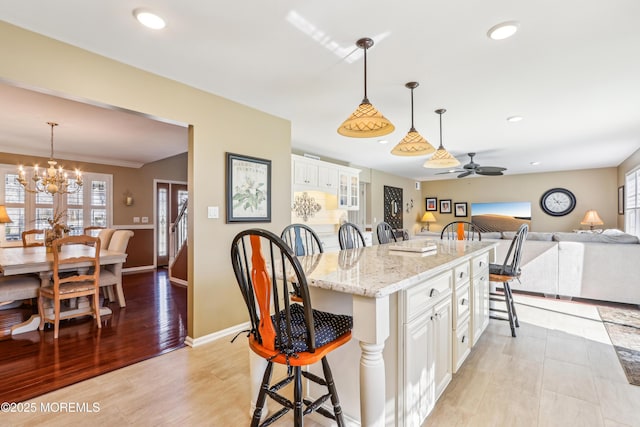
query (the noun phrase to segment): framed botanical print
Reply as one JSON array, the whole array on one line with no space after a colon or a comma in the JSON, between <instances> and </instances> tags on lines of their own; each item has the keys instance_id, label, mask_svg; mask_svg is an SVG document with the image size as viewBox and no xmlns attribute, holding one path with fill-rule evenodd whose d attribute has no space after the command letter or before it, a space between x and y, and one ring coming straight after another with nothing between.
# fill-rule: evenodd
<instances>
[{"instance_id":1,"label":"framed botanical print","mask_svg":"<svg viewBox=\"0 0 640 427\"><path fill-rule=\"evenodd\" d=\"M271 222L271 161L253 157L230 153L226 153L226 223L243 222Z\"/></svg>"},{"instance_id":2,"label":"framed botanical print","mask_svg":"<svg viewBox=\"0 0 640 427\"><path fill-rule=\"evenodd\" d=\"M454 204L455 214L454 212L455 217L466 217L467 215L467 203L465 202L458 202Z\"/></svg>"}]
</instances>

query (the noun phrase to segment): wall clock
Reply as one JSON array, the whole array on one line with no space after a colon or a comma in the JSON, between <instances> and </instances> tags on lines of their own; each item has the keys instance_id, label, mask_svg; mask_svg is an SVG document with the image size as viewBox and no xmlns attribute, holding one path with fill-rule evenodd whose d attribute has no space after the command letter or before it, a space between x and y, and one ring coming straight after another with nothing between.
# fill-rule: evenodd
<instances>
[{"instance_id":1,"label":"wall clock","mask_svg":"<svg viewBox=\"0 0 640 427\"><path fill-rule=\"evenodd\" d=\"M576 203L576 198L572 192L563 188L554 188L545 192L540 199L540 205L543 211L549 215L554 216L563 216L568 214L574 210Z\"/></svg>"}]
</instances>

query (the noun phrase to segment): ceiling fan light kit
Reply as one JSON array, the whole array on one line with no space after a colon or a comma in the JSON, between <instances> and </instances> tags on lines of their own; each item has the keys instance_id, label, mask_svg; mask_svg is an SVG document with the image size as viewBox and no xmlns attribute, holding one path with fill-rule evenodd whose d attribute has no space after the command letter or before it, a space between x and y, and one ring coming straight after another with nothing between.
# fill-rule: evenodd
<instances>
[{"instance_id":1,"label":"ceiling fan light kit","mask_svg":"<svg viewBox=\"0 0 640 427\"><path fill-rule=\"evenodd\" d=\"M361 38L355 44L364 50L364 98L356 110L341 125L337 130L339 134L349 137L364 138L376 137L386 135L394 131L396 127L378 111L369 101L367 97L367 49L374 45L373 39L367 38Z\"/></svg>"},{"instance_id":2,"label":"ceiling fan light kit","mask_svg":"<svg viewBox=\"0 0 640 427\"><path fill-rule=\"evenodd\" d=\"M442 115L447 111L444 109L439 109L434 111L440 116L440 143L439 147L431 158L424 163L422 167L429 168L445 168L452 167L460 165L460 162L445 149L442 143Z\"/></svg>"},{"instance_id":3,"label":"ceiling fan light kit","mask_svg":"<svg viewBox=\"0 0 640 427\"><path fill-rule=\"evenodd\" d=\"M391 154L402 156L416 156L427 155L435 152L435 148L423 137L417 132L414 126L414 115L413 92L414 89L419 86L419 82L409 82L404 85L411 90L411 127L407 135L395 146L391 152Z\"/></svg>"}]
</instances>

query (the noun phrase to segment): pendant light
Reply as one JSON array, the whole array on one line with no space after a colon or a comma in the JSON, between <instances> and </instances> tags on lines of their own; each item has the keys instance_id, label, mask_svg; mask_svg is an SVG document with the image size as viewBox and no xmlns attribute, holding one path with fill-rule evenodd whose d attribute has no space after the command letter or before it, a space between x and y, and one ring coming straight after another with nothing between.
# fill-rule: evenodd
<instances>
[{"instance_id":1,"label":"pendant light","mask_svg":"<svg viewBox=\"0 0 640 427\"><path fill-rule=\"evenodd\" d=\"M442 115L447 111L444 109L439 109L434 112L440 115L440 143L439 147L431 158L424 163L423 167L428 168L446 168L458 166L460 165L460 162L454 157L443 147L442 140Z\"/></svg>"},{"instance_id":2,"label":"pendant light","mask_svg":"<svg viewBox=\"0 0 640 427\"><path fill-rule=\"evenodd\" d=\"M402 156L414 156L427 155L432 153L436 150L429 142L418 133L414 127L414 114L413 91L420 84L417 82L409 82L404 85L411 90L411 127L407 135L395 146L391 152L391 154Z\"/></svg>"},{"instance_id":3,"label":"pendant light","mask_svg":"<svg viewBox=\"0 0 640 427\"><path fill-rule=\"evenodd\" d=\"M374 42L369 38L361 38L355 44L364 50L364 98L361 103L348 119L344 121L337 131L343 136L361 138L376 137L386 135L394 131L395 129L394 125L379 112L370 102L367 97L367 49L373 46Z\"/></svg>"}]
</instances>

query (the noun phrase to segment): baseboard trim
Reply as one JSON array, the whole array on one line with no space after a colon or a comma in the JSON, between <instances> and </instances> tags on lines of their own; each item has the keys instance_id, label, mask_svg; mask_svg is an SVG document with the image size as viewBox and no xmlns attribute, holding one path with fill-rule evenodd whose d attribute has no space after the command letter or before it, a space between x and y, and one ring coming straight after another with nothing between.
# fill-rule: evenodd
<instances>
[{"instance_id":1,"label":"baseboard trim","mask_svg":"<svg viewBox=\"0 0 640 427\"><path fill-rule=\"evenodd\" d=\"M150 271L155 270L155 266L151 265L147 265L149 266L142 266L123 268L123 271L122 269L123 274L129 273L133 273Z\"/></svg>"},{"instance_id":2,"label":"baseboard trim","mask_svg":"<svg viewBox=\"0 0 640 427\"><path fill-rule=\"evenodd\" d=\"M228 336L230 335L239 333L251 329L250 322L246 322L238 325L233 326L229 328L206 335L202 337L194 338L187 336L185 340L185 344L190 347L195 347L209 343Z\"/></svg>"},{"instance_id":3,"label":"baseboard trim","mask_svg":"<svg viewBox=\"0 0 640 427\"><path fill-rule=\"evenodd\" d=\"M173 277L169 277L170 282L173 284L184 287L188 287L188 282L185 280Z\"/></svg>"}]
</instances>

